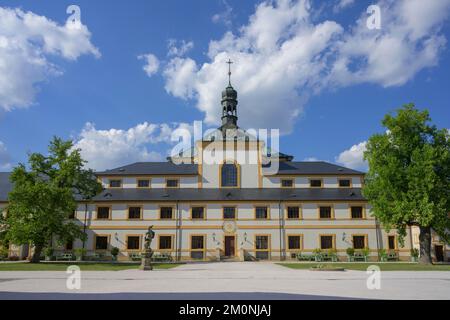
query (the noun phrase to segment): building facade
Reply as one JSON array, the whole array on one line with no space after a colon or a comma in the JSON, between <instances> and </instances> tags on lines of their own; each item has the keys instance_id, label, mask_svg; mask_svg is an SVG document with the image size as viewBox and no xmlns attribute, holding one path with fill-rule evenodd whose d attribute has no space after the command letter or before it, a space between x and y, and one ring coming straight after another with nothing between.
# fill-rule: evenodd
<instances>
[{"instance_id":1,"label":"building facade","mask_svg":"<svg viewBox=\"0 0 450 320\"><path fill-rule=\"evenodd\" d=\"M361 192L364 181L364 173L325 162L295 162L292 157L277 151L271 153L261 139L237 126L237 93L230 84L222 93L222 126L197 141L194 147L183 151L164 162L142 162L96 173L105 190L90 202L80 201L73 218L88 235L86 243L77 240L57 249L62 252L84 247L89 255L108 254L113 246L120 249L119 260L128 260L143 250L143 240L148 227L152 226L156 234L151 248L158 254L168 254L175 260L183 261L192 260L216 261L225 260L286 260L295 259L298 253L310 253L318 249L324 251L335 250L342 261L347 259L346 250L351 247L356 250L369 249L371 260L377 260L379 248L397 252L400 260L409 260L415 237L409 229L403 248L399 243L395 229L387 233L371 214L371 209ZM0 185L8 190L5 173L1 179ZM6 194L2 192L1 206L7 204ZM447 261L448 249L444 244L442 253ZM27 254L23 247L11 250L21 250L18 255Z\"/></svg>"}]
</instances>

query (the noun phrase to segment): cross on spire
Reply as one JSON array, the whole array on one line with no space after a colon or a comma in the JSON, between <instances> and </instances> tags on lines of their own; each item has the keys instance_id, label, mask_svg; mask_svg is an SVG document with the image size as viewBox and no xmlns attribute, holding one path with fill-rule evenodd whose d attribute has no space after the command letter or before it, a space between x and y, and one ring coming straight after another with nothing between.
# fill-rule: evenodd
<instances>
[{"instance_id":1,"label":"cross on spire","mask_svg":"<svg viewBox=\"0 0 450 320\"><path fill-rule=\"evenodd\" d=\"M231 64L233 63L230 58L226 63L228 64L228 67L229 71L228 69L229 82L229 86L231 86Z\"/></svg>"}]
</instances>

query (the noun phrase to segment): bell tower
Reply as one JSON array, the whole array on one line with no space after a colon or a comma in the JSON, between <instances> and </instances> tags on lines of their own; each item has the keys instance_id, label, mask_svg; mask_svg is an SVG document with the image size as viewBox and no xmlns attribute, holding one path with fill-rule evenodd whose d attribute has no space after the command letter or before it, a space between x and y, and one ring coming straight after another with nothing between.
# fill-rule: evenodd
<instances>
[{"instance_id":1,"label":"bell tower","mask_svg":"<svg viewBox=\"0 0 450 320\"><path fill-rule=\"evenodd\" d=\"M229 70L228 74L229 78L229 84L222 93L222 98L221 102L222 106L222 128L237 128L237 103L238 105L237 96L237 92L231 85L231 64L234 63L230 60L226 62L229 66L228 68Z\"/></svg>"}]
</instances>

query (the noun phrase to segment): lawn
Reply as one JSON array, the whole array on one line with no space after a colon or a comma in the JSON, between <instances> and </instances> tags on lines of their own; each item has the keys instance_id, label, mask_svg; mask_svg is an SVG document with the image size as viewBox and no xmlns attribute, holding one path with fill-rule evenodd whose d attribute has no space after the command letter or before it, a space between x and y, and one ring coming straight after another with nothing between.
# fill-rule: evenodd
<instances>
[{"instance_id":1,"label":"lawn","mask_svg":"<svg viewBox=\"0 0 450 320\"><path fill-rule=\"evenodd\" d=\"M322 265L327 266L339 267L344 268L350 270L358 270L363 271L367 270L368 266L375 265L379 266L382 271L450 271L450 265L422 265L411 263L398 263L392 262L394 263L321 263ZM296 269L308 269L318 265L318 263L280 263L278 264L289 268Z\"/></svg>"},{"instance_id":2,"label":"lawn","mask_svg":"<svg viewBox=\"0 0 450 320\"><path fill-rule=\"evenodd\" d=\"M74 265L78 265L82 271L116 271L132 269L138 269L140 264L116 263L118 264L110 263L79 263L81 264L73 263L43 263L33 264L25 262L20 262L16 263L0 263L0 271L66 271L67 267ZM168 269L173 268L178 266L180 264L156 263L153 265L155 269Z\"/></svg>"}]
</instances>

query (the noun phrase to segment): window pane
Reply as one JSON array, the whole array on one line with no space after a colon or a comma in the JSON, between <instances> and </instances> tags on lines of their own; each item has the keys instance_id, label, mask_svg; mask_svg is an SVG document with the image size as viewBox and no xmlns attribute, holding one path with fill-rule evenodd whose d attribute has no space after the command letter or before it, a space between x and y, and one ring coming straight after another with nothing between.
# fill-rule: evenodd
<instances>
[{"instance_id":1,"label":"window pane","mask_svg":"<svg viewBox=\"0 0 450 320\"><path fill-rule=\"evenodd\" d=\"M122 181L120 180L110 180L109 182L109 186L112 188L117 188L121 187Z\"/></svg>"},{"instance_id":2,"label":"window pane","mask_svg":"<svg viewBox=\"0 0 450 320\"><path fill-rule=\"evenodd\" d=\"M292 179L284 179L280 181L282 182L281 183L282 187L293 187L294 184Z\"/></svg>"},{"instance_id":3,"label":"window pane","mask_svg":"<svg viewBox=\"0 0 450 320\"><path fill-rule=\"evenodd\" d=\"M237 176L238 172L237 168L235 164L224 164L222 165L221 174L221 183L222 187L236 187L238 184L238 178Z\"/></svg>"},{"instance_id":4,"label":"window pane","mask_svg":"<svg viewBox=\"0 0 450 320\"><path fill-rule=\"evenodd\" d=\"M127 249L130 250L136 250L140 249L140 237L138 236L129 236L127 239Z\"/></svg>"},{"instance_id":5,"label":"window pane","mask_svg":"<svg viewBox=\"0 0 450 320\"><path fill-rule=\"evenodd\" d=\"M172 219L173 213L173 208L171 207L161 207L160 210L160 218L163 219Z\"/></svg>"},{"instance_id":6,"label":"window pane","mask_svg":"<svg viewBox=\"0 0 450 320\"><path fill-rule=\"evenodd\" d=\"M268 240L268 236L256 236L255 243L256 249L261 250L268 249L269 247Z\"/></svg>"},{"instance_id":7,"label":"window pane","mask_svg":"<svg viewBox=\"0 0 450 320\"><path fill-rule=\"evenodd\" d=\"M204 219L204 208L202 207L192 207L192 219Z\"/></svg>"},{"instance_id":8,"label":"window pane","mask_svg":"<svg viewBox=\"0 0 450 320\"><path fill-rule=\"evenodd\" d=\"M288 248L291 249L300 249L300 236L288 236Z\"/></svg>"},{"instance_id":9,"label":"window pane","mask_svg":"<svg viewBox=\"0 0 450 320\"><path fill-rule=\"evenodd\" d=\"M328 207L320 207L320 218L323 219L331 219L332 215L331 217L331 207L327 206Z\"/></svg>"},{"instance_id":10,"label":"window pane","mask_svg":"<svg viewBox=\"0 0 450 320\"><path fill-rule=\"evenodd\" d=\"M109 219L109 214L110 208L108 207L98 207L97 210L97 219Z\"/></svg>"},{"instance_id":11,"label":"window pane","mask_svg":"<svg viewBox=\"0 0 450 320\"><path fill-rule=\"evenodd\" d=\"M129 219L140 219L141 217L141 207L129 207L129 211L128 216Z\"/></svg>"},{"instance_id":12,"label":"window pane","mask_svg":"<svg viewBox=\"0 0 450 320\"><path fill-rule=\"evenodd\" d=\"M145 181L143 178L142 180L138 180L138 187L141 188L148 188L150 185L150 180L145 179Z\"/></svg>"},{"instance_id":13,"label":"window pane","mask_svg":"<svg viewBox=\"0 0 450 320\"><path fill-rule=\"evenodd\" d=\"M191 239L191 249L193 250L200 249L204 249L204 237L202 236L192 236Z\"/></svg>"},{"instance_id":14,"label":"window pane","mask_svg":"<svg viewBox=\"0 0 450 320\"><path fill-rule=\"evenodd\" d=\"M174 179L168 179L166 182L166 186L169 188L174 188L178 187L178 180Z\"/></svg>"},{"instance_id":15,"label":"window pane","mask_svg":"<svg viewBox=\"0 0 450 320\"><path fill-rule=\"evenodd\" d=\"M223 218L226 219L235 219L236 215L235 214L235 207L224 207L223 210Z\"/></svg>"},{"instance_id":16,"label":"window pane","mask_svg":"<svg viewBox=\"0 0 450 320\"><path fill-rule=\"evenodd\" d=\"M342 187L350 187L351 183L352 182L348 179L343 179L339 180L339 186Z\"/></svg>"},{"instance_id":17,"label":"window pane","mask_svg":"<svg viewBox=\"0 0 450 320\"><path fill-rule=\"evenodd\" d=\"M321 249L332 249L333 247L333 237L331 236L321 236Z\"/></svg>"},{"instance_id":18,"label":"window pane","mask_svg":"<svg viewBox=\"0 0 450 320\"><path fill-rule=\"evenodd\" d=\"M288 219L299 219L300 217L300 208L298 207L288 207L287 212L288 210Z\"/></svg>"},{"instance_id":19,"label":"window pane","mask_svg":"<svg viewBox=\"0 0 450 320\"><path fill-rule=\"evenodd\" d=\"M353 236L353 245L354 249L364 249L365 247L365 237L363 236Z\"/></svg>"},{"instance_id":20,"label":"window pane","mask_svg":"<svg viewBox=\"0 0 450 320\"><path fill-rule=\"evenodd\" d=\"M310 180L310 186L313 187L321 187L322 185L322 180L318 179L313 179L315 180Z\"/></svg>"},{"instance_id":21,"label":"window pane","mask_svg":"<svg viewBox=\"0 0 450 320\"><path fill-rule=\"evenodd\" d=\"M160 236L159 239L159 249L171 249L172 247L172 237L170 236Z\"/></svg>"},{"instance_id":22,"label":"window pane","mask_svg":"<svg viewBox=\"0 0 450 320\"><path fill-rule=\"evenodd\" d=\"M108 245L108 237L106 236L97 236L96 238L95 245L95 249L98 250L106 250Z\"/></svg>"},{"instance_id":23,"label":"window pane","mask_svg":"<svg viewBox=\"0 0 450 320\"><path fill-rule=\"evenodd\" d=\"M395 250L395 236L389 236L388 239L388 249L393 250Z\"/></svg>"},{"instance_id":24,"label":"window pane","mask_svg":"<svg viewBox=\"0 0 450 320\"><path fill-rule=\"evenodd\" d=\"M268 217L268 208L266 207L256 207L255 209L255 213L256 219L267 219Z\"/></svg>"},{"instance_id":25,"label":"window pane","mask_svg":"<svg viewBox=\"0 0 450 320\"><path fill-rule=\"evenodd\" d=\"M353 219L362 219L363 217L363 208L360 206L356 206L358 207L351 207L351 215Z\"/></svg>"}]
</instances>

